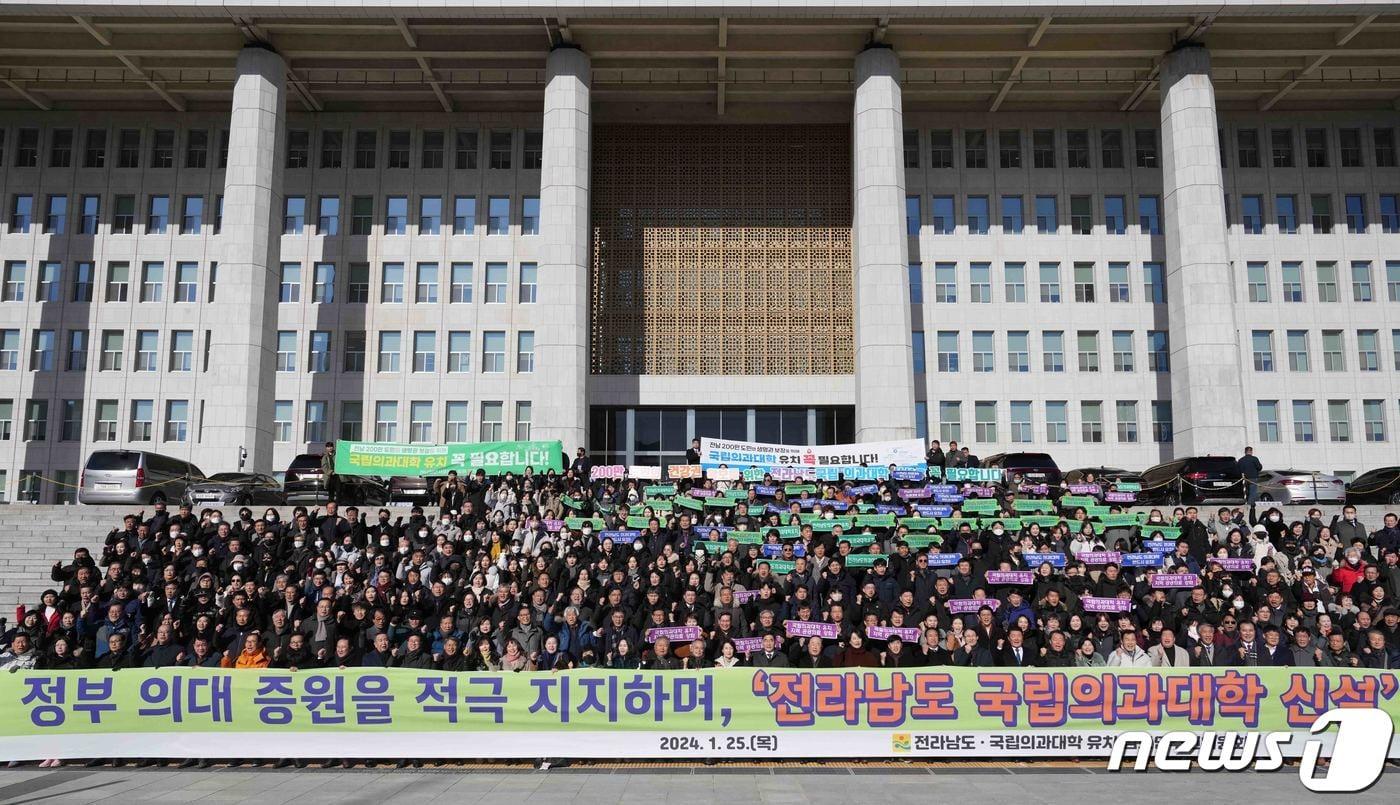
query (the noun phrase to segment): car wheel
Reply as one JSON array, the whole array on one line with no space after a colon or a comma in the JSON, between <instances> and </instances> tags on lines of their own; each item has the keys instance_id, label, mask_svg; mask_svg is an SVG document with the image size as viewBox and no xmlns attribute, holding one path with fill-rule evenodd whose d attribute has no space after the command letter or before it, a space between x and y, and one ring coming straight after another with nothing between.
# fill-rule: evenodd
<instances>
[{"instance_id":1,"label":"car wheel","mask_svg":"<svg viewBox=\"0 0 1400 805\"><path fill-rule=\"evenodd\" d=\"M1163 505L1174 506L1181 504L1181 496L1179 492L1175 491L1168 491L1163 496Z\"/></svg>"},{"instance_id":2,"label":"car wheel","mask_svg":"<svg viewBox=\"0 0 1400 805\"><path fill-rule=\"evenodd\" d=\"M1268 493L1262 493L1258 499L1263 502L1273 502L1274 500L1273 496Z\"/></svg>"},{"instance_id":3,"label":"car wheel","mask_svg":"<svg viewBox=\"0 0 1400 805\"><path fill-rule=\"evenodd\" d=\"M1400 505L1400 490L1392 492L1389 497L1389 503L1393 505Z\"/></svg>"}]
</instances>

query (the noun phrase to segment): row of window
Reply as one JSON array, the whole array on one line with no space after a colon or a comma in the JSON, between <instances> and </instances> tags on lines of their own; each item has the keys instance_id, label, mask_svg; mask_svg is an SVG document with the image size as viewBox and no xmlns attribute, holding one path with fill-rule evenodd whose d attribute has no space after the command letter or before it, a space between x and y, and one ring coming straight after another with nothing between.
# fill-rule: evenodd
<instances>
[{"instance_id":1,"label":"row of window","mask_svg":"<svg viewBox=\"0 0 1400 805\"><path fill-rule=\"evenodd\" d=\"M477 196L458 195L449 199L439 196L419 196L415 218L410 216L409 196L386 196L381 224L383 235L405 235L414 226L417 235L474 235L479 225ZM141 222L145 234L201 235L206 215L206 199L199 195L188 195L175 199L167 195L149 195L138 223L137 195L114 195L108 226L108 234L132 234ZM30 194L17 194L11 197L8 222L9 233L29 233L38 228L50 235L68 234L72 209L67 195L47 195L41 219L36 218L35 197ZM338 196L321 196L316 199L316 218L308 220L308 199L302 195L285 197L281 231L287 235L315 234L332 237L342 233L342 199ZM512 224L518 224L520 235L539 235L540 222L540 197L522 196L517 206L509 195L487 197L485 224L487 235L509 235ZM77 203L74 235L98 235L102 219L102 195L81 195ZM376 197L356 196L350 198L349 234L361 237L374 234ZM212 234L222 232L223 195L217 195L213 205ZM445 201L451 201L450 217L445 217ZM171 206L178 201L178 211Z\"/></svg>"},{"instance_id":2,"label":"row of window","mask_svg":"<svg viewBox=\"0 0 1400 805\"><path fill-rule=\"evenodd\" d=\"M1137 168L1157 169L1160 163L1158 130L1150 128L1134 128L1127 136L1121 128L1089 129L1032 129L1028 138L1022 129L961 129L937 129L928 132L926 152L918 129L906 129L903 134L904 167L985 169L993 165L1001 169L1038 168L1123 169L1130 158ZM1397 167L1396 131L1389 127L1371 128L1368 138L1361 127L1338 127L1334 137L1328 128L1305 126L1302 130L1303 164L1313 169L1334 166L1350 168L1368 167L1366 154L1369 149L1371 167ZM1273 168L1289 168L1298 166L1298 136L1293 127L1272 127L1263 132L1255 127L1235 130L1234 164L1241 168L1259 168L1265 160L1261 155L1267 137L1267 161ZM1222 128L1219 133L1222 165L1230 164L1226 133Z\"/></svg>"},{"instance_id":3,"label":"row of window","mask_svg":"<svg viewBox=\"0 0 1400 805\"><path fill-rule=\"evenodd\" d=\"M1287 329L1280 334L1281 342L1286 352L1288 370L1292 372L1307 372L1315 370L1309 330L1303 329ZM1382 366L1381 331L1374 329L1356 330L1356 371L1379 372ZM1321 369L1330 372L1344 372L1349 370L1346 357L1346 335L1344 330L1320 330L1320 338L1322 359ZM1275 330L1251 330L1251 350L1254 370L1260 372L1274 372L1281 368L1275 356ZM1394 358L1394 368L1400 372L1400 329L1391 330L1391 348Z\"/></svg>"},{"instance_id":4,"label":"row of window","mask_svg":"<svg viewBox=\"0 0 1400 805\"><path fill-rule=\"evenodd\" d=\"M204 413L202 400L195 434L191 432L191 402L186 399L168 399L162 406L152 399L128 400L124 431L120 414L121 402L114 399L61 399L53 407L48 399L31 399L23 402L22 441L83 441L85 406L91 406L91 442L182 443L202 441ZM449 401L442 403L442 433L444 442L475 442L468 401ZM408 442L436 443L434 408L433 401L410 401L404 407L408 416ZM302 424L303 443L318 444L332 438L328 418L330 404L322 399L304 402ZM373 409L373 440L389 442L401 441L399 401L375 401ZM484 401L479 404L479 440L497 442L506 438L505 401ZM364 402L360 400L341 401L336 438L359 441L365 437ZM285 399L274 402L273 435L276 442L295 442L294 403ZM529 440L532 420L531 401L514 402L514 440ZM14 439L15 400L0 398L0 442Z\"/></svg>"},{"instance_id":5,"label":"row of window","mask_svg":"<svg viewBox=\"0 0 1400 805\"><path fill-rule=\"evenodd\" d=\"M932 266L932 301L941 304L954 304L964 301L976 304L990 304L994 302L1021 303L1028 301L1028 283L1036 281L1036 294L1041 302L1058 303L1064 299L1061 264L1057 262L1041 262L1029 270L1023 262L1008 262L1001 265L1001 299L994 299L993 263L973 262L966 266L967 283L964 294L958 263L940 262ZM1110 262L1107 268L1107 301L1122 303L1132 302L1136 297L1132 286L1140 284L1141 301L1162 304L1166 302L1166 282L1162 263L1146 262L1139 265L1140 276L1135 278L1132 264L1125 262ZM1094 302L1100 299L1096 264L1089 262L1075 262L1072 267L1073 294L1076 302ZM913 305L922 305L930 295L926 289L925 270L921 263L911 263L908 267L909 298Z\"/></svg>"},{"instance_id":6,"label":"row of window","mask_svg":"<svg viewBox=\"0 0 1400 805\"><path fill-rule=\"evenodd\" d=\"M1359 439L1353 430L1352 402L1344 399L1338 400L1329 399L1321 402L1310 400L1259 400L1256 404L1256 415L1258 426L1258 441L1277 444L1283 440L1280 419L1282 406L1287 404L1291 415L1292 441L1306 443L1318 441L1316 426L1318 410L1321 406L1327 415L1328 441L1336 443L1347 443L1363 439L1368 443L1384 442L1388 440L1387 430L1386 401L1381 399L1362 399L1361 404L1362 435Z\"/></svg>"},{"instance_id":7,"label":"row of window","mask_svg":"<svg viewBox=\"0 0 1400 805\"><path fill-rule=\"evenodd\" d=\"M441 299L453 304L472 304L478 282L473 262L453 262L443 274L438 263L418 263L410 268L404 263L381 263L378 276L379 302L437 304ZM108 303L133 301L156 303L165 302L168 286L173 303L200 302L199 264L190 260L175 263L171 274L164 262L143 261L134 275L132 265L124 261L108 262L102 282L101 300ZM338 265L328 262L311 264L309 275L301 263L283 263L279 267L277 296L281 303L300 303L305 295L314 304L330 304L342 298L349 304L367 304L371 298L371 264L354 262L346 266L344 282L337 280ZM56 303L65 299L75 303L92 303L97 275L93 262L81 261L69 265L66 279L63 263L47 261L36 264L32 301ZM482 280L484 304L506 304L512 299L510 264L502 262L485 262ZM0 276L0 301L25 302L31 298L27 264L22 261L7 261ZM538 298L539 283L537 263L519 263L514 281L514 300L520 304L534 304ZM216 301L218 262L209 263L204 302Z\"/></svg>"},{"instance_id":8,"label":"row of window","mask_svg":"<svg viewBox=\"0 0 1400 805\"><path fill-rule=\"evenodd\" d=\"M1012 400L1008 402L996 401L971 401L974 440L981 444L993 444L1004 441L1014 444L1069 443L1071 430L1070 415L1071 401L1046 401L1040 404L1043 430L1037 435L1033 401ZM1114 411L1118 443L1137 443L1145 440L1140 432L1139 400L1117 401L1082 401L1078 403L1081 443L1105 443L1105 406ZM963 417L964 401L916 401L915 405L916 435L925 442L932 437L929 417L931 405L936 405L938 438L944 442L953 441L964 442ZM1151 441L1158 443L1173 442L1172 407L1169 399L1149 402ZM1000 410L1004 404L1008 412L1007 431L1001 431ZM1002 439L1004 432L1010 438Z\"/></svg>"},{"instance_id":9,"label":"row of window","mask_svg":"<svg viewBox=\"0 0 1400 805\"><path fill-rule=\"evenodd\" d=\"M942 373L957 373L966 369L962 359L963 337L959 330L945 330L934 333L935 358L934 371ZM1031 370L1031 332L1024 330L1010 330L1005 333L1003 371L1028 374ZM997 372L997 336L995 331L976 330L970 333L971 372L976 373ZM1136 336L1133 330L1113 330L1110 335L1113 371L1118 372L1135 372L1138 367ZM1078 372L1101 372L1100 331L1075 331L1069 335L1076 349ZM1040 367L1044 372L1059 373L1066 371L1066 332L1061 330L1039 332L1042 357ZM1170 372L1168 332L1149 329L1146 333L1146 370L1152 372ZM928 373L925 331L917 330L912 333L913 366L916 373Z\"/></svg>"},{"instance_id":10,"label":"row of window","mask_svg":"<svg viewBox=\"0 0 1400 805\"><path fill-rule=\"evenodd\" d=\"M1299 206L1299 197L1293 194L1277 194L1273 196L1273 220L1278 234L1299 234L1302 225L1310 224L1312 233L1365 233L1373 223L1378 222L1383 233L1400 233L1400 195L1389 193L1379 194L1379 221L1373 221L1368 213L1367 195L1363 194L1343 194L1343 217L1334 215L1333 196L1327 193L1314 193L1305 197L1308 205L1305 218ZM1245 234L1264 234L1266 229L1265 196L1247 194L1240 196L1238 215L1233 219ZM1226 194L1225 205L1228 217L1231 210L1231 198Z\"/></svg>"},{"instance_id":11,"label":"row of window","mask_svg":"<svg viewBox=\"0 0 1400 805\"><path fill-rule=\"evenodd\" d=\"M1315 298L1310 299L1305 289L1304 264L1299 261L1282 261L1279 268L1279 298L1288 303L1319 302L1340 302L1338 267L1334 261L1320 261L1315 264ZM1250 302L1272 302L1275 297L1273 273L1269 263L1264 261L1251 261L1246 264L1247 295ZM1351 301L1370 302L1376 298L1373 282L1372 265L1369 261L1351 261L1350 269ZM1400 302L1400 261L1387 261L1385 265L1385 298L1391 302Z\"/></svg>"},{"instance_id":12,"label":"row of window","mask_svg":"<svg viewBox=\"0 0 1400 805\"><path fill-rule=\"evenodd\" d=\"M99 334L98 371L193 372L195 361L195 330L169 330L163 361L159 329L137 329L129 341L124 330L102 330ZM89 330L36 329L30 332L28 371L86 371L91 348ZM408 336L411 373L437 373L443 356L446 360L444 370L450 374L472 372L472 331L448 331L441 341L436 331L412 331ZM305 335L305 364L301 364L301 339L296 331L278 331L276 347L277 371L323 373L333 371L333 332L315 329ZM509 331L485 330L480 332L480 373L499 374L507 372ZM385 374L402 371L405 334L397 330L377 331L374 371ZM362 330L340 331L342 356L339 370L348 373L366 372L367 332ZM535 372L535 332L529 329L514 332L514 373L527 374ZM0 329L0 371L20 371L22 337L19 329ZM211 331L205 330L200 372L208 372ZM445 356L439 355L439 343L446 347ZM128 355L134 355L134 363L128 366Z\"/></svg>"},{"instance_id":13,"label":"row of window","mask_svg":"<svg viewBox=\"0 0 1400 805\"><path fill-rule=\"evenodd\" d=\"M85 129L80 144L75 129L57 128L47 131L47 159L42 163L52 168L74 167L77 147L82 149L80 165L85 168L107 168L111 150L116 168L133 169L142 167L142 156L146 153L145 167L156 169L175 168L177 155L183 146L182 166L190 170L210 167L211 133L205 129L184 130L182 143L176 129L118 129L111 138L107 129ZM515 130L490 130L484 139L478 129L454 129L450 144L445 130L412 131L392 128L383 139L376 130L356 130L351 133L351 167L372 170L382 163L388 170L413 168L412 152L417 139L417 168L440 169L450 163L455 169L478 169L483 141L487 147L486 164L493 169L511 169L514 158ZM40 128L20 128L15 131L12 165L17 168L39 168L45 142ZM345 167L347 136L344 130L320 130L316 145L316 163L322 170ZM285 167L291 170L312 166L312 136L308 130L292 129L287 132ZM528 130L522 132L520 166L526 170L540 170L543 150L542 131ZM229 129L220 129L216 164L219 169L228 167ZM5 163L6 129L0 126L0 165Z\"/></svg>"}]
</instances>

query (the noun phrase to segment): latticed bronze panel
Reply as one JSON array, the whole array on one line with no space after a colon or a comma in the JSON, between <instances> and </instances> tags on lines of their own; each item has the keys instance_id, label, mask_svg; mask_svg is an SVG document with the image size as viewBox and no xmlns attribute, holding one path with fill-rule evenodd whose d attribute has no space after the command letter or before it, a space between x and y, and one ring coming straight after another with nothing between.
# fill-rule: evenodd
<instances>
[{"instance_id":1,"label":"latticed bronze panel","mask_svg":"<svg viewBox=\"0 0 1400 805\"><path fill-rule=\"evenodd\" d=\"M849 129L843 126L603 126L594 128L592 144L591 370L594 374L731 375L802 374L850 374L853 370L853 294L851 186Z\"/></svg>"}]
</instances>

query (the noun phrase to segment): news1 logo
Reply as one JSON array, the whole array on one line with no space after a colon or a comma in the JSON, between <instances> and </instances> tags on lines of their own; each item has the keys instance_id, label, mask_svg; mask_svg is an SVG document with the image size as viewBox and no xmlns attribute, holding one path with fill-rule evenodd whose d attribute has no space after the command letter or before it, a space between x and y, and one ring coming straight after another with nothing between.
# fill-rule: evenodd
<instances>
[{"instance_id":1,"label":"news1 logo","mask_svg":"<svg viewBox=\"0 0 1400 805\"><path fill-rule=\"evenodd\" d=\"M1282 766L1284 758L1283 747L1296 739L1292 732L1246 733L1202 733L1175 731L1156 737L1146 732L1128 732L1117 736L1108 764L1108 771L1120 771L1128 750L1134 753L1133 770L1145 770L1150 762L1162 771L1189 771L1193 765L1190 753L1195 752L1194 764L1204 771L1276 770ZM1325 776L1317 776L1317 766L1323 747L1322 739L1297 737L1304 742L1299 769L1300 782L1312 792L1360 792L1372 786L1383 773L1395 729L1392 719L1385 711L1372 708L1343 708L1326 711L1315 720L1310 729L1311 735L1320 735L1336 724L1337 730Z\"/></svg>"}]
</instances>

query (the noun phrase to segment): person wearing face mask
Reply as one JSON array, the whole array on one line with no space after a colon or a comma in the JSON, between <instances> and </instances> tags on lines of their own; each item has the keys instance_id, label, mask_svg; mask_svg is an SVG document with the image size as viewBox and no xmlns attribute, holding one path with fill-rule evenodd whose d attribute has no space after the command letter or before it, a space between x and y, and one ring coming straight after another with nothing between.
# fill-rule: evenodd
<instances>
[{"instance_id":1,"label":"person wearing face mask","mask_svg":"<svg viewBox=\"0 0 1400 805\"><path fill-rule=\"evenodd\" d=\"M1366 565L1362 558L1362 551L1358 548L1352 547L1345 550L1343 562L1328 576L1328 582L1337 587L1343 595L1350 595L1355 584L1364 578ZM1352 512L1354 518L1355 511L1353 507Z\"/></svg>"},{"instance_id":2,"label":"person wearing face mask","mask_svg":"<svg viewBox=\"0 0 1400 805\"><path fill-rule=\"evenodd\" d=\"M1331 529L1335 537L1344 545L1350 545L1356 539L1360 539L1364 544L1369 536L1366 528L1357 517L1357 511L1355 505L1346 505L1343 509L1341 515L1333 518Z\"/></svg>"}]
</instances>

